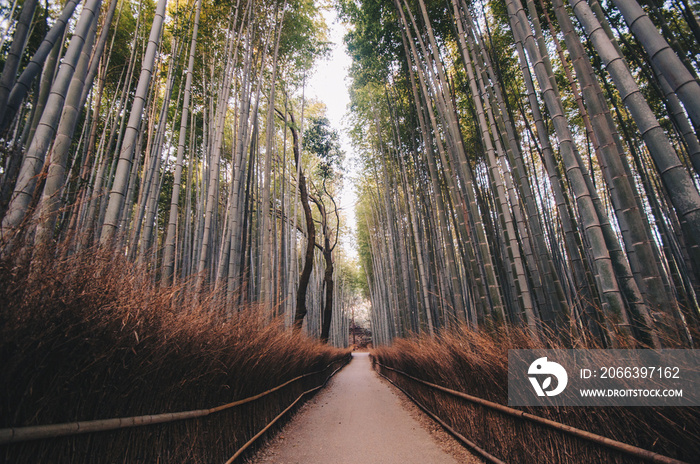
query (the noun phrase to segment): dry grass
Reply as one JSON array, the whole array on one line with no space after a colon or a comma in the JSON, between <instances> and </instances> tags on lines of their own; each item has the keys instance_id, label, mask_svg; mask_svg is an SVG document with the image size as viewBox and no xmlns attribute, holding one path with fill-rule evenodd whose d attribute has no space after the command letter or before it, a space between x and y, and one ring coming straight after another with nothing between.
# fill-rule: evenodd
<instances>
[{"instance_id":1,"label":"dry grass","mask_svg":"<svg viewBox=\"0 0 700 464\"><path fill-rule=\"evenodd\" d=\"M423 337L407 340L396 340L391 347L383 347L372 350L373 359L422 379L498 403L507 405L507 349L542 348L531 341L525 333L511 330L509 334L485 335L467 329L435 339ZM385 369L381 371L404 388L419 401L464 435L506 462L544 463L640 462L639 461L530 422L512 418L431 389ZM533 407L520 408L537 415L685 461L697 462L700 455L700 408L620 407Z\"/></svg>"},{"instance_id":2,"label":"dry grass","mask_svg":"<svg viewBox=\"0 0 700 464\"><path fill-rule=\"evenodd\" d=\"M160 413L212 407L264 391L298 375L319 369L349 354L283 330L276 321L270 322L253 309L233 311L234 317L223 316L231 311L211 301L186 307L180 302L181 288L155 288L152 276L113 254L93 250L66 258L42 260L35 255L31 265L16 256L0 260L0 427L36 425ZM11 445L0 446L0 462L223 462L303 391L319 384L329 372L312 376L253 403L201 419Z\"/></svg>"}]
</instances>

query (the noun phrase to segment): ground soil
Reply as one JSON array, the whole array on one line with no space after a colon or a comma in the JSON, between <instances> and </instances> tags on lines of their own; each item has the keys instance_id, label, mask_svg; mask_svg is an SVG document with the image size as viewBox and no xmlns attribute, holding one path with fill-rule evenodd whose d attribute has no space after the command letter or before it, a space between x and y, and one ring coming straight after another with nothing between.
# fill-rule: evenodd
<instances>
[{"instance_id":1,"label":"ground soil","mask_svg":"<svg viewBox=\"0 0 700 464\"><path fill-rule=\"evenodd\" d=\"M473 464L482 462L464 448L396 389L376 374L371 368L368 353L353 353L353 361L333 378L327 387L306 404L277 436L251 460L256 464L277 464L364 463L387 464L437 463L453 464L459 462Z\"/></svg>"}]
</instances>

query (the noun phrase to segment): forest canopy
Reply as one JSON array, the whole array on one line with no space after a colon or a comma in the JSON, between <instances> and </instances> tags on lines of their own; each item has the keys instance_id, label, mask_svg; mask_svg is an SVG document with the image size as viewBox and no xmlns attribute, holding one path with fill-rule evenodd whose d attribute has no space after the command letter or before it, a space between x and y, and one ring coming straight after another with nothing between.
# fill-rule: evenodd
<instances>
[{"instance_id":1,"label":"forest canopy","mask_svg":"<svg viewBox=\"0 0 700 464\"><path fill-rule=\"evenodd\" d=\"M352 58L352 137L363 164L357 210L359 252L369 283L377 340L387 344L395 337L425 331L431 334L468 324L472 329L489 331L524 326L535 339L557 339L566 346L638 346L669 347L696 346L698 313L700 171L698 58L699 32L696 6L680 1L663 2L558 0L436 1L424 0L340 1L338 10L351 27L345 39Z\"/></svg>"},{"instance_id":2,"label":"forest canopy","mask_svg":"<svg viewBox=\"0 0 700 464\"><path fill-rule=\"evenodd\" d=\"M186 298L203 298L211 292L234 314L241 305L258 304L296 329L343 344L348 311L362 289L371 300L373 329L378 343L421 332L435 334L465 325L487 333L523 326L534 339L556 338L568 346L693 347L699 331L698 278L700 274L700 111L698 6L683 0L652 1L622 0L446 0L337 0L329 4L305 0L125 0L16 1L2 8L0 59L0 204L2 255L25 259L98 247L110 249L153 271L153 285L187 285ZM344 175L344 154L322 104L304 96L308 77L330 50L329 28L321 11L333 7L347 27L345 46L352 59L350 131L361 172L351 180ZM361 271L353 268L352 253L337 246L348 222L337 206L344 181L357 182L356 233Z\"/></svg>"}]
</instances>

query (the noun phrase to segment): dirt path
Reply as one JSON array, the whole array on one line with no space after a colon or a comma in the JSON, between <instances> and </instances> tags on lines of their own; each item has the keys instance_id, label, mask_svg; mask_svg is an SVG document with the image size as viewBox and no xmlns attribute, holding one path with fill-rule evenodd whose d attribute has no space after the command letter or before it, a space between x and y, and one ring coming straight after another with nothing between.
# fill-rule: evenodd
<instances>
[{"instance_id":1,"label":"dirt path","mask_svg":"<svg viewBox=\"0 0 700 464\"><path fill-rule=\"evenodd\" d=\"M304 407L269 446L255 457L254 463L296 464L343 463L407 464L412 463L450 463L465 462L463 449L457 450L458 460L444 449L451 448L445 437L430 432L422 425L417 413L404 407L394 388L380 378L371 368L368 353L354 353L352 362L336 375L329 385ZM466 462L481 462L475 459Z\"/></svg>"}]
</instances>

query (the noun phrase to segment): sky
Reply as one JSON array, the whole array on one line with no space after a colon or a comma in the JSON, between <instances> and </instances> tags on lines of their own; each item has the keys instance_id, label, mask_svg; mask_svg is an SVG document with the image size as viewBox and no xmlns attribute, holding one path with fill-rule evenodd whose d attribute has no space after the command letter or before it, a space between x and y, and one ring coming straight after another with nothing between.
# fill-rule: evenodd
<instances>
[{"instance_id":1,"label":"sky","mask_svg":"<svg viewBox=\"0 0 700 464\"><path fill-rule=\"evenodd\" d=\"M350 84L348 73L351 63L351 58L347 55L343 41L347 28L337 20L336 12L332 9L323 11L326 22L330 28L331 53L329 59L318 62L311 77L306 85L305 94L309 97L313 97L326 104L327 110L327 116L331 123L331 127L339 131L341 147L346 155L345 163L346 171L343 189L339 203L341 209L344 213L353 236L340 238L342 245L350 257L358 257L354 239L355 223L354 206L356 197L352 180L354 173L351 168L353 155L352 145L347 134L347 125L344 120L350 102L348 88Z\"/></svg>"}]
</instances>

